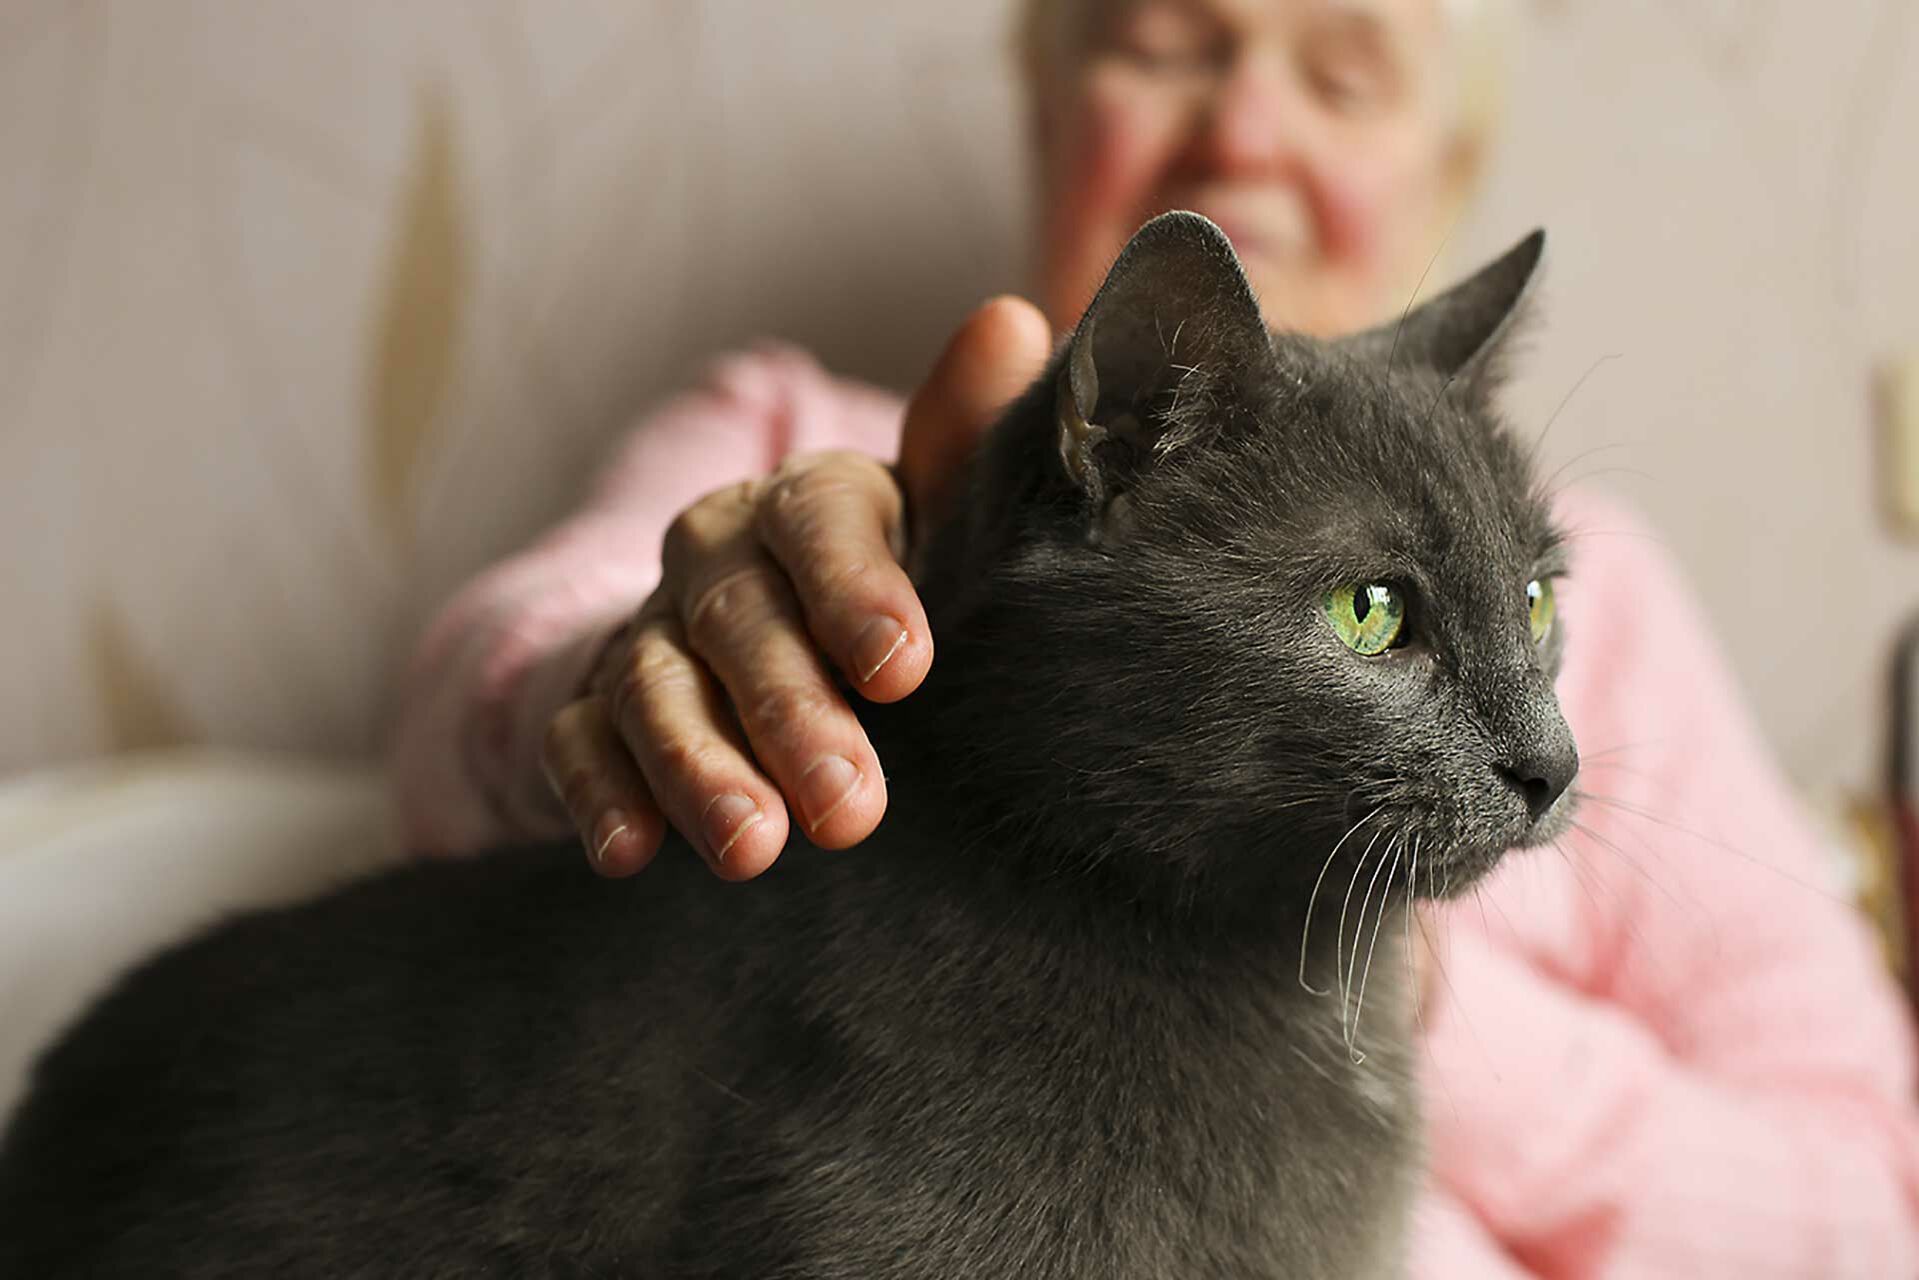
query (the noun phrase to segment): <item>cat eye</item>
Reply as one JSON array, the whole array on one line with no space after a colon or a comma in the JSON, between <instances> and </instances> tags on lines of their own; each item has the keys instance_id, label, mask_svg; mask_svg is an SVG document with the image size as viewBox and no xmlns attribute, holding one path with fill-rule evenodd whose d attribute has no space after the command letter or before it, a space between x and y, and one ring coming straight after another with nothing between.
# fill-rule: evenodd
<instances>
[{"instance_id":1,"label":"cat eye","mask_svg":"<svg viewBox=\"0 0 1919 1280\"><path fill-rule=\"evenodd\" d=\"M1341 641L1355 652L1365 656L1378 655L1402 641L1405 621L1405 601L1401 592L1390 584L1376 583L1343 584L1329 592L1324 599L1323 608Z\"/></svg>"},{"instance_id":2,"label":"cat eye","mask_svg":"<svg viewBox=\"0 0 1919 1280\"><path fill-rule=\"evenodd\" d=\"M1529 610L1529 620L1531 635L1535 644L1543 643L1550 632L1556 615L1556 604L1551 578L1530 580L1526 588Z\"/></svg>"}]
</instances>

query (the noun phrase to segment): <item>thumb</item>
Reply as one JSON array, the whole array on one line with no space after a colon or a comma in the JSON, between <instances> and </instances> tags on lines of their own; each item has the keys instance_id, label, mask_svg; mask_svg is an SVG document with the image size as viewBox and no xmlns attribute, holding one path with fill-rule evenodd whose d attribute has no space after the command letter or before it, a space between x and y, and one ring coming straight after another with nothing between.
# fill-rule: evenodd
<instances>
[{"instance_id":1,"label":"thumb","mask_svg":"<svg viewBox=\"0 0 1919 1280\"><path fill-rule=\"evenodd\" d=\"M943 351L934 368L907 405L897 470L920 527L943 512L955 479L983 433L1043 369L1052 345L1050 326L1036 306L1022 298L1006 295L986 301L965 320Z\"/></svg>"}]
</instances>

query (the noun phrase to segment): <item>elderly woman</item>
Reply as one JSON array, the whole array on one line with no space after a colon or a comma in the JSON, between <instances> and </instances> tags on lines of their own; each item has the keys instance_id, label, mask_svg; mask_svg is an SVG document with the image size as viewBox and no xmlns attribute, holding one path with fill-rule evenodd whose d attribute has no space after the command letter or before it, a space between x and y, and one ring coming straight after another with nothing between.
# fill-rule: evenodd
<instances>
[{"instance_id":1,"label":"elderly woman","mask_svg":"<svg viewBox=\"0 0 1919 1280\"><path fill-rule=\"evenodd\" d=\"M934 509L976 435L1036 371L1134 227L1168 207L1206 212L1232 236L1273 325L1330 335L1372 323L1404 306L1474 175L1482 96L1471 92L1480 25L1468 6L1431 0L1033 0L1023 30L1039 173L1039 310L1017 298L991 301L969 318L910 402L832 378L800 351L769 347L719 361L707 381L640 422L587 505L532 548L471 583L430 628L413 671L394 769L411 843L443 854L573 828L602 875L632 875L650 859L670 823L727 879L749 880L777 858L795 820L819 846L850 847L874 830L887 802L882 768L831 673L869 700L906 698L928 670L936 644L901 563L915 517ZM1416 1226L1415 1272L1435 1276L1894 1276L1919 1270L1919 1142L1909 1030L1859 924L1823 891L1817 845L1757 738L1682 582L1649 539L1613 536L1629 519L1576 495L1560 511L1580 537L1560 606L1573 628L1561 699L1589 759L1582 827L1562 853L1513 858L1466 906L1434 913L1440 940L1421 1018L1430 1171Z\"/></svg>"}]
</instances>

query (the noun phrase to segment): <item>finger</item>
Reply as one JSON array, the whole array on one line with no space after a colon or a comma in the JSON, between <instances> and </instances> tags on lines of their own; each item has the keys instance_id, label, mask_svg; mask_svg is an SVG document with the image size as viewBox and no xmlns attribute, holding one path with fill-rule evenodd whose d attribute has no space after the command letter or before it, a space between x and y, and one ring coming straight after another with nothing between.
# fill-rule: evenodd
<instances>
[{"instance_id":1,"label":"finger","mask_svg":"<svg viewBox=\"0 0 1919 1280\"><path fill-rule=\"evenodd\" d=\"M808 838L822 847L843 849L870 834L884 812L885 790L878 762L862 727L830 679L803 624L787 578L747 530L733 544L705 559L685 583L681 609L688 645L719 682L731 702L753 754L796 811Z\"/></svg>"},{"instance_id":2,"label":"finger","mask_svg":"<svg viewBox=\"0 0 1919 1280\"><path fill-rule=\"evenodd\" d=\"M608 706L613 722L665 816L723 879L744 880L762 873L777 857L787 837L787 813L779 793L751 760L711 675L687 646L678 621L669 615L643 617L609 689Z\"/></svg>"},{"instance_id":3,"label":"finger","mask_svg":"<svg viewBox=\"0 0 1919 1280\"><path fill-rule=\"evenodd\" d=\"M833 659L852 687L878 702L894 701L919 686L932 662L932 641L923 608L899 559L903 504L898 485L882 465L855 454L816 454L783 467L770 478L756 509L759 540L787 574L813 640Z\"/></svg>"},{"instance_id":4,"label":"finger","mask_svg":"<svg viewBox=\"0 0 1919 1280\"><path fill-rule=\"evenodd\" d=\"M950 485L973 452L980 436L1044 369L1053 341L1048 321L1032 303L1014 296L999 296L978 307L959 328L907 408L897 466L920 526L940 518L950 497Z\"/></svg>"},{"instance_id":5,"label":"finger","mask_svg":"<svg viewBox=\"0 0 1919 1280\"><path fill-rule=\"evenodd\" d=\"M627 748L617 735L601 699L589 697L570 703L554 716L543 741L542 762L548 779L578 831L593 868L604 876L619 877L633 874L652 860L663 838L665 822Z\"/></svg>"}]
</instances>

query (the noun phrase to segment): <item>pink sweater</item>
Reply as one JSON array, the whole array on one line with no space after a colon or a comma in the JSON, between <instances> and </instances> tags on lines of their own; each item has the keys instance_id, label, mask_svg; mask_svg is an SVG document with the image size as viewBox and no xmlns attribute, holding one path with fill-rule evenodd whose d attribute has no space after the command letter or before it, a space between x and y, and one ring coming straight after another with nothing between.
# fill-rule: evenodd
<instances>
[{"instance_id":1,"label":"pink sweater","mask_svg":"<svg viewBox=\"0 0 1919 1280\"><path fill-rule=\"evenodd\" d=\"M1446 910L1440 978L1423 1014L1421 1051L1430 1170L1416 1219L1413 1275L1456 1280L1514 1277L1801 1277L1919 1277L1919 1144L1912 1039L1892 984L1829 874L1825 854L1759 740L1687 587L1658 545L1621 514L1587 498L1566 498L1560 512L1574 532L1575 572L1559 593L1570 653L1558 688L1583 754L1581 830L1564 849L1513 855L1479 893ZM408 837L421 849L458 852L510 837L569 831L541 782L536 756L545 720L577 685L591 640L635 607L654 582L664 526L692 498L801 449L856 448L891 457L902 413L897 398L827 377L804 353L770 346L716 363L705 383L653 413L626 443L588 504L529 550L478 577L443 612L425 637L409 680L394 767Z\"/></svg>"}]
</instances>

